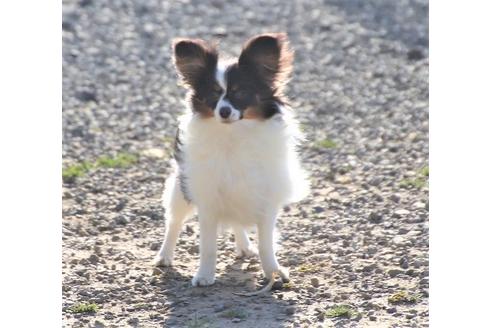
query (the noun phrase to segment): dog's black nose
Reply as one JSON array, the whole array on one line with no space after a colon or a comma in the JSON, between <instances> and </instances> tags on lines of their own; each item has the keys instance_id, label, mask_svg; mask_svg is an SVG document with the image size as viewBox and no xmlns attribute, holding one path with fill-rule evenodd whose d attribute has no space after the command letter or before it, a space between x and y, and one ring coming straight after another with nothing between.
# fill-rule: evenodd
<instances>
[{"instance_id":1,"label":"dog's black nose","mask_svg":"<svg viewBox=\"0 0 492 328\"><path fill-rule=\"evenodd\" d=\"M223 107L222 106L219 110L219 113L221 117L225 119L229 117L231 113L231 108L227 106Z\"/></svg>"}]
</instances>

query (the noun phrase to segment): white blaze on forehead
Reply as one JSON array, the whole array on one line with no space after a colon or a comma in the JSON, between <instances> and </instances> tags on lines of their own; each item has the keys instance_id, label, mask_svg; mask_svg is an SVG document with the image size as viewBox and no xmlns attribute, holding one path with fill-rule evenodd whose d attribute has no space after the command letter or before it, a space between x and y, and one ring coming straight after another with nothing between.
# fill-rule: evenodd
<instances>
[{"instance_id":1,"label":"white blaze on forehead","mask_svg":"<svg viewBox=\"0 0 492 328\"><path fill-rule=\"evenodd\" d=\"M218 83L224 91L224 93L225 93L227 85L226 84L226 73L228 65L224 62L223 61L219 61L219 62L217 65L217 67L215 77Z\"/></svg>"},{"instance_id":2,"label":"white blaze on forehead","mask_svg":"<svg viewBox=\"0 0 492 328\"><path fill-rule=\"evenodd\" d=\"M225 99L227 87L227 82L226 73L230 63L222 61L217 64L215 76L217 82L223 90L222 94L219 99L214 110L214 116L219 120L223 120L220 116L219 111L221 107L231 107L231 113L228 120L231 121L235 121L239 119L241 115L239 110L235 109L233 105L228 101L230 100Z\"/></svg>"}]
</instances>

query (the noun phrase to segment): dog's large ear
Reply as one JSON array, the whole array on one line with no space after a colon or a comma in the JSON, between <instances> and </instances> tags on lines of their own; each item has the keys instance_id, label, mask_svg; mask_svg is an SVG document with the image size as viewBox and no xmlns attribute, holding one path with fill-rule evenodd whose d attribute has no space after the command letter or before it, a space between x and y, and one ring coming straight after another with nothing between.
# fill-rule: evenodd
<instances>
[{"instance_id":1,"label":"dog's large ear","mask_svg":"<svg viewBox=\"0 0 492 328\"><path fill-rule=\"evenodd\" d=\"M200 39L174 39L173 44L174 62L178 72L186 86L191 87L195 86L201 75L209 71L213 72L217 64L218 56L215 46L210 45Z\"/></svg>"},{"instance_id":2,"label":"dog's large ear","mask_svg":"<svg viewBox=\"0 0 492 328\"><path fill-rule=\"evenodd\" d=\"M248 40L244 46L238 62L240 66L246 67L255 71L258 75L275 88L279 89L286 83L292 70L292 66L294 55L293 51L289 47L287 35L284 33L271 33L258 35Z\"/></svg>"}]
</instances>

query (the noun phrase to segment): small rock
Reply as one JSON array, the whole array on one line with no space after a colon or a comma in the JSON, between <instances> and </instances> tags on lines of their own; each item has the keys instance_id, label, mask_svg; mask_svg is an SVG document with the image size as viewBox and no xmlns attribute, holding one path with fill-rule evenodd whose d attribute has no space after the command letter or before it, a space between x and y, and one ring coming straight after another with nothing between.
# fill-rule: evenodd
<instances>
[{"instance_id":1,"label":"small rock","mask_svg":"<svg viewBox=\"0 0 492 328\"><path fill-rule=\"evenodd\" d=\"M366 273L370 272L376 269L377 267L378 266L374 263L369 265L368 265L363 268L362 271Z\"/></svg>"},{"instance_id":2,"label":"small rock","mask_svg":"<svg viewBox=\"0 0 492 328\"><path fill-rule=\"evenodd\" d=\"M398 218L401 218L408 215L409 214L411 213L408 210L404 209L399 209L394 212L394 216Z\"/></svg>"},{"instance_id":3,"label":"small rock","mask_svg":"<svg viewBox=\"0 0 492 328\"><path fill-rule=\"evenodd\" d=\"M422 202L415 202L412 206L413 208L420 209L424 209L426 208L426 204Z\"/></svg>"},{"instance_id":4,"label":"small rock","mask_svg":"<svg viewBox=\"0 0 492 328\"><path fill-rule=\"evenodd\" d=\"M404 237L400 236L395 236L392 241L395 245L400 246L405 245L406 241L406 239Z\"/></svg>"},{"instance_id":5,"label":"small rock","mask_svg":"<svg viewBox=\"0 0 492 328\"><path fill-rule=\"evenodd\" d=\"M349 177L351 176L342 175L344 176L339 176L335 179L335 183L336 182L340 184L348 184L353 180Z\"/></svg>"},{"instance_id":6,"label":"small rock","mask_svg":"<svg viewBox=\"0 0 492 328\"><path fill-rule=\"evenodd\" d=\"M401 198L399 194L393 194L390 196L390 200L396 203L400 203L399 202Z\"/></svg>"},{"instance_id":7,"label":"small rock","mask_svg":"<svg viewBox=\"0 0 492 328\"><path fill-rule=\"evenodd\" d=\"M142 152L142 155L146 157L158 159L161 159L165 157L165 151L159 148L149 148L151 149L147 149Z\"/></svg>"},{"instance_id":8,"label":"small rock","mask_svg":"<svg viewBox=\"0 0 492 328\"><path fill-rule=\"evenodd\" d=\"M154 251L159 250L159 249L161 245L161 243L159 242L153 242L150 247L150 249Z\"/></svg>"},{"instance_id":9,"label":"small rock","mask_svg":"<svg viewBox=\"0 0 492 328\"><path fill-rule=\"evenodd\" d=\"M77 92L75 96L78 99L83 102L91 102L89 101L97 102L97 98L95 92L91 91L84 90L84 91Z\"/></svg>"},{"instance_id":10,"label":"small rock","mask_svg":"<svg viewBox=\"0 0 492 328\"><path fill-rule=\"evenodd\" d=\"M407 234L410 230L406 228L400 228L398 231L399 236L400 235L404 235Z\"/></svg>"},{"instance_id":11,"label":"small rock","mask_svg":"<svg viewBox=\"0 0 492 328\"><path fill-rule=\"evenodd\" d=\"M93 4L93 0L83 0L79 1L79 6L84 7L85 7L89 6Z\"/></svg>"},{"instance_id":12,"label":"small rock","mask_svg":"<svg viewBox=\"0 0 492 328\"><path fill-rule=\"evenodd\" d=\"M126 205L128 202L128 200L126 199L120 199L118 203L115 207L114 210L118 212L122 210Z\"/></svg>"},{"instance_id":13,"label":"small rock","mask_svg":"<svg viewBox=\"0 0 492 328\"><path fill-rule=\"evenodd\" d=\"M115 221L117 224L124 225L128 224L131 221L124 215L118 215L115 219Z\"/></svg>"},{"instance_id":14,"label":"small rock","mask_svg":"<svg viewBox=\"0 0 492 328\"><path fill-rule=\"evenodd\" d=\"M387 313L392 314L397 312L397 311L396 307L391 307L393 308L388 308L386 311Z\"/></svg>"},{"instance_id":15,"label":"small rock","mask_svg":"<svg viewBox=\"0 0 492 328\"><path fill-rule=\"evenodd\" d=\"M378 212L374 211L370 213L369 217L369 221L372 223L381 223L383 218L382 214Z\"/></svg>"},{"instance_id":16,"label":"small rock","mask_svg":"<svg viewBox=\"0 0 492 328\"><path fill-rule=\"evenodd\" d=\"M88 261L92 264L97 264L99 262L99 258L96 254L92 254L88 259Z\"/></svg>"},{"instance_id":17,"label":"small rock","mask_svg":"<svg viewBox=\"0 0 492 328\"><path fill-rule=\"evenodd\" d=\"M97 255L101 255L102 251L102 249L99 245L95 245L94 247L94 251L96 254Z\"/></svg>"},{"instance_id":18,"label":"small rock","mask_svg":"<svg viewBox=\"0 0 492 328\"><path fill-rule=\"evenodd\" d=\"M408 269L409 265L408 260L406 257L402 257L401 259L400 257L399 263L400 267L404 269Z\"/></svg>"},{"instance_id":19,"label":"small rock","mask_svg":"<svg viewBox=\"0 0 492 328\"><path fill-rule=\"evenodd\" d=\"M127 323L130 325L134 326L138 325L139 321L139 319L137 318L131 318L129 319L128 319Z\"/></svg>"},{"instance_id":20,"label":"small rock","mask_svg":"<svg viewBox=\"0 0 492 328\"><path fill-rule=\"evenodd\" d=\"M369 320L371 321L375 321L378 319L374 316L369 316Z\"/></svg>"},{"instance_id":21,"label":"small rock","mask_svg":"<svg viewBox=\"0 0 492 328\"><path fill-rule=\"evenodd\" d=\"M371 186L375 186L376 187L380 185L382 181L382 178L380 177L376 177L372 178L369 182L369 183Z\"/></svg>"},{"instance_id":22,"label":"small rock","mask_svg":"<svg viewBox=\"0 0 492 328\"><path fill-rule=\"evenodd\" d=\"M388 274L390 277L394 277L398 275L398 274L402 274L403 272L402 270L398 269L390 269L389 271L388 269Z\"/></svg>"},{"instance_id":23,"label":"small rock","mask_svg":"<svg viewBox=\"0 0 492 328\"><path fill-rule=\"evenodd\" d=\"M415 61L420 60L424 58L424 54L418 49L411 49L407 54L408 61L409 60L413 60Z\"/></svg>"},{"instance_id":24,"label":"small rock","mask_svg":"<svg viewBox=\"0 0 492 328\"><path fill-rule=\"evenodd\" d=\"M198 254L199 252L199 245L193 245L188 248L188 253L191 254Z\"/></svg>"},{"instance_id":25,"label":"small rock","mask_svg":"<svg viewBox=\"0 0 492 328\"><path fill-rule=\"evenodd\" d=\"M285 311L287 315L288 314L291 315L295 313L295 307L293 306L288 306Z\"/></svg>"},{"instance_id":26,"label":"small rock","mask_svg":"<svg viewBox=\"0 0 492 328\"><path fill-rule=\"evenodd\" d=\"M320 283L319 285L319 279L315 277L314 277L312 278L311 279L311 285L314 287L319 287Z\"/></svg>"}]
</instances>

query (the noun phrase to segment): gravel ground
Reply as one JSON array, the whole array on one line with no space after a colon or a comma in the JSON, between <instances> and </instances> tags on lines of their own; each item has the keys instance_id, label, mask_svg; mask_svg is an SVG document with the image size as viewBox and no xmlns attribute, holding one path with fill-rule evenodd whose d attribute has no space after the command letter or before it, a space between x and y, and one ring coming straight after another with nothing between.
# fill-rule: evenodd
<instances>
[{"instance_id":1,"label":"gravel ground","mask_svg":"<svg viewBox=\"0 0 492 328\"><path fill-rule=\"evenodd\" d=\"M65 327L428 327L428 188L427 184L428 138L428 5L426 1L357 0L242 1L238 2L182 0L178 1L130 0L104 1L63 1L63 162L65 169L81 170L80 176L65 180L63 187L63 318ZM262 297L245 298L231 293L255 290L263 283L257 260L236 261L231 233L225 232L219 240L218 280L211 288L192 288L189 282L198 264L197 218L187 223L177 247L175 268L160 271L150 265L164 235L163 209L160 202L164 179L170 171L171 139L175 132L177 115L183 111L184 90L178 87L176 75L170 61L170 40L179 36L221 39L221 48L226 54L237 55L243 42L255 33L286 30L296 51L295 71L288 93L309 138L300 151L304 163L311 175L312 193L304 202L286 207L279 220L279 261L290 269L292 283ZM329 310L344 303L354 311L350 317L329 317ZM418 296L413 302L394 304L388 299L398 291ZM98 304L96 313L72 313L73 306L84 302ZM109 161L105 156L116 157L130 153L139 159ZM99 163L81 169L80 163Z\"/></svg>"}]
</instances>

